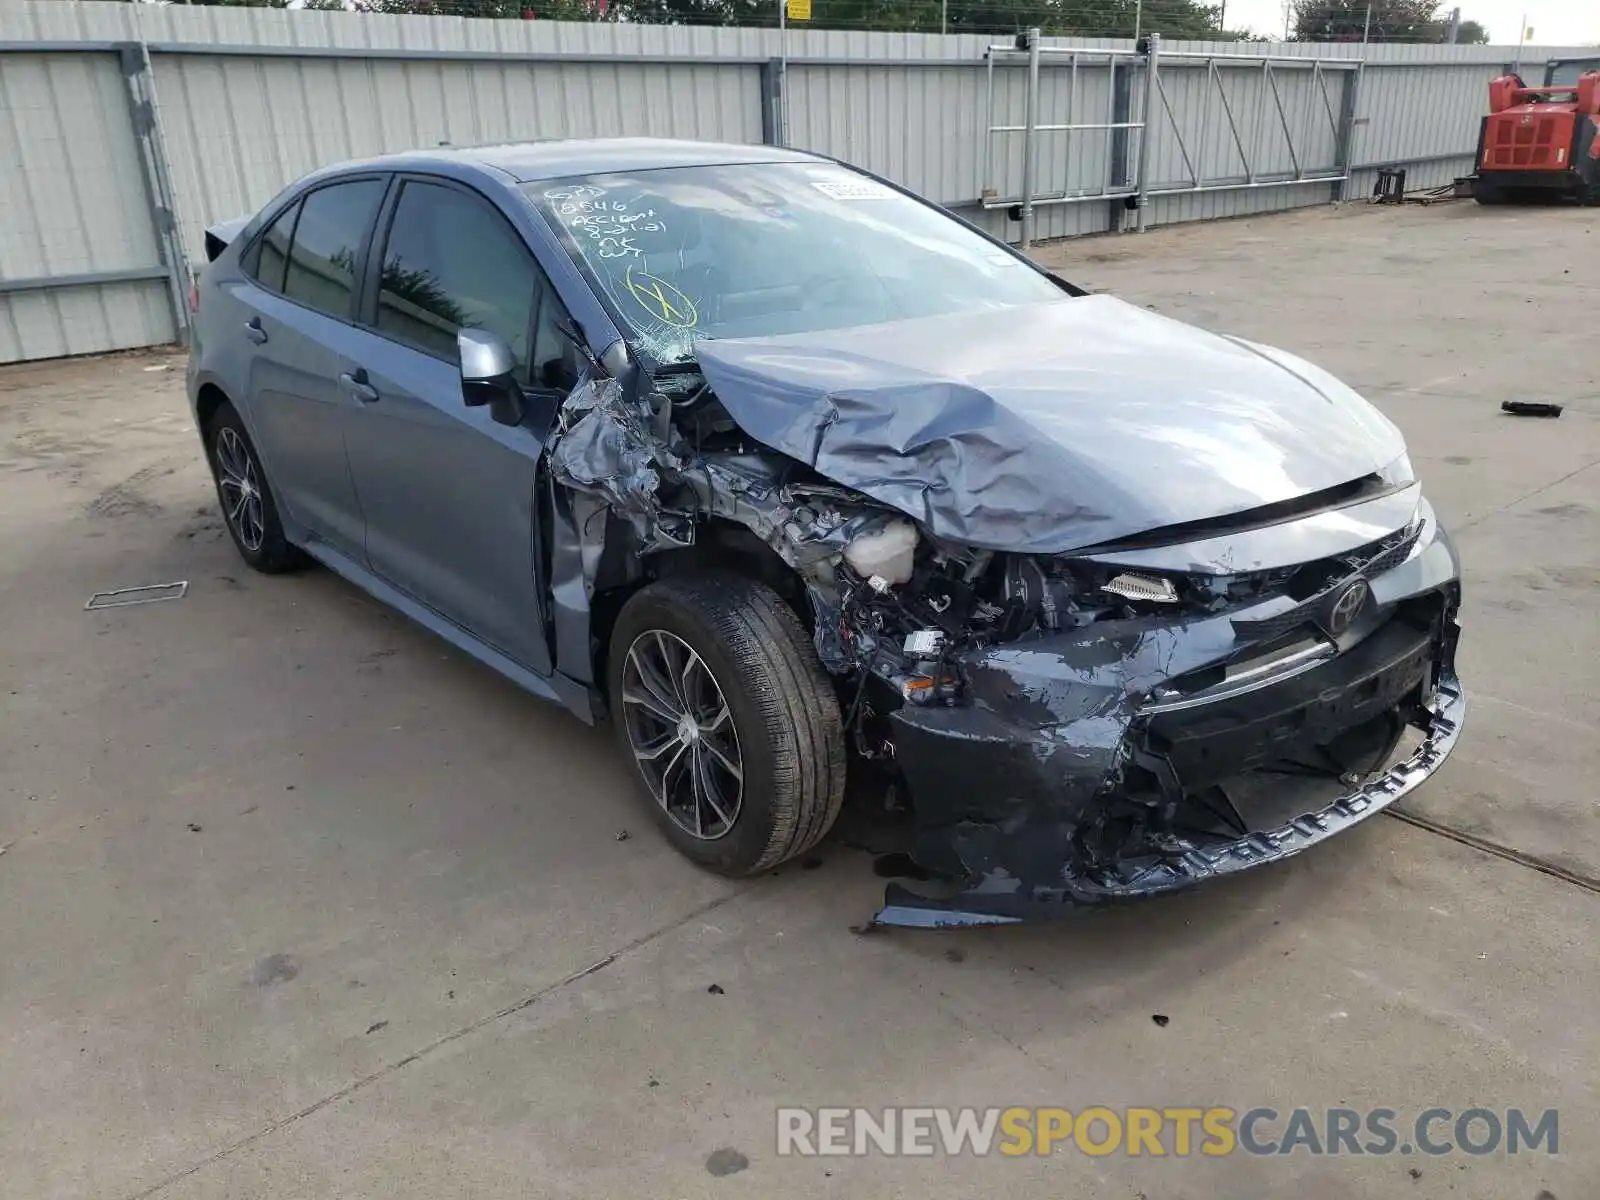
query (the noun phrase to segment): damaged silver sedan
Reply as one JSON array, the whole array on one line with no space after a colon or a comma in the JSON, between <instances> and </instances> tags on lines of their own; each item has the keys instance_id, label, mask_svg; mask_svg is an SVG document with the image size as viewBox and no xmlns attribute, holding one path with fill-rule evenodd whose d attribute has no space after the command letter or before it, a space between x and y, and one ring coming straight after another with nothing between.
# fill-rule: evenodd
<instances>
[{"instance_id":1,"label":"damaged silver sedan","mask_svg":"<svg viewBox=\"0 0 1600 1200\"><path fill-rule=\"evenodd\" d=\"M1454 666L1460 564L1417 483L1397 429L1348 387L1288 353L1194 328L1064 282L943 211L846 165L783 149L649 141L546 142L397 156L333 168L295 184L253 220L213 228L197 309L189 388L230 531L247 562L269 572L316 558L514 679L591 721L608 719L665 836L694 862L734 876L766 870L815 846L839 817L848 776L900 815L908 854L877 921L916 925L1007 922L1167 891L1290 856L1381 810L1431 775L1454 746L1465 708Z\"/></svg>"}]
</instances>

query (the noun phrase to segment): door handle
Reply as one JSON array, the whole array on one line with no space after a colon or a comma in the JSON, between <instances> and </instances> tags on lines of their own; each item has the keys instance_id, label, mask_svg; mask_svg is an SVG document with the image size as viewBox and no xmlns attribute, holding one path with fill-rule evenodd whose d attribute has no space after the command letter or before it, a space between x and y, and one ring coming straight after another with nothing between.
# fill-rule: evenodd
<instances>
[{"instance_id":1,"label":"door handle","mask_svg":"<svg viewBox=\"0 0 1600 1200\"><path fill-rule=\"evenodd\" d=\"M346 391L359 401L369 404L378 401L380 397L378 391L370 383L365 368L358 368L353 372L342 373L339 377L339 383Z\"/></svg>"},{"instance_id":2,"label":"door handle","mask_svg":"<svg viewBox=\"0 0 1600 1200\"><path fill-rule=\"evenodd\" d=\"M268 340L268 335L261 325L259 317L252 317L244 326L247 338L256 344L265 344Z\"/></svg>"}]
</instances>

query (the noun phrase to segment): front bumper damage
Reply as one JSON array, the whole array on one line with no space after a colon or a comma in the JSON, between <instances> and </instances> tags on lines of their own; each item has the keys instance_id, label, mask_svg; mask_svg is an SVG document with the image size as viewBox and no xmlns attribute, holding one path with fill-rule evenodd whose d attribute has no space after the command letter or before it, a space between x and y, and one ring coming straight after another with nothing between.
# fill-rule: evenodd
<instances>
[{"instance_id":1,"label":"front bumper damage","mask_svg":"<svg viewBox=\"0 0 1600 1200\"><path fill-rule=\"evenodd\" d=\"M992 840L986 856L997 864L954 895L939 898L919 894L896 882L888 886L885 905L875 916L873 924L910 927L936 927L1014 923L1061 915L1070 904L1097 904L1152 897L1293 856L1384 810L1431 777L1455 746L1467 708L1458 678L1440 680L1425 741L1402 762L1321 808L1305 812L1275 828L1252 832L1231 841L1203 846L1177 838L1142 863L1132 864L1120 877L1089 882L1071 872L1066 855L1056 858L1044 848L1052 842L1035 840L1037 822L1027 822L1006 837ZM1020 854L1013 862L1046 860L1045 877L1053 873L1060 882L1029 882L1028 876L1013 874L994 851L1009 841ZM1056 847L1064 848L1069 841L1054 830Z\"/></svg>"},{"instance_id":2,"label":"front bumper damage","mask_svg":"<svg viewBox=\"0 0 1600 1200\"><path fill-rule=\"evenodd\" d=\"M910 856L935 879L890 883L876 925L928 927L1010 923L1060 916L1076 908L1151 897L1292 857L1388 807L1429 778L1454 748L1465 716L1466 699L1454 665L1458 592L1455 552L1430 516L1426 535L1409 561L1370 581L1375 603L1362 623L1308 668L1293 665L1251 687L1174 701L1168 683L1201 676L1237 649L1231 619L1103 623L1069 635L972 653L963 662L973 703L965 707L905 708L894 714L896 757L911 793L917 821ZM1252 798L1198 831L1192 818L1218 787ZM1315 773L1276 772L1288 758L1314 762L1335 752L1349 760ZM1188 786L1198 801L1170 801Z\"/></svg>"}]
</instances>

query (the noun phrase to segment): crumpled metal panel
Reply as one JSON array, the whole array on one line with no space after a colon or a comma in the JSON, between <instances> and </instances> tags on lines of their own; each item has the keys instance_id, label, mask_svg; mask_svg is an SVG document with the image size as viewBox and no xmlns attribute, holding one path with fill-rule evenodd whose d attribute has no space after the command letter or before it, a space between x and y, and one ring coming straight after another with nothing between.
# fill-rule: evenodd
<instances>
[{"instance_id":1,"label":"crumpled metal panel","mask_svg":"<svg viewBox=\"0 0 1600 1200\"><path fill-rule=\"evenodd\" d=\"M653 544L658 533L662 507L657 497L662 468L675 469L682 464L650 430L644 405L627 400L623 386L616 379L590 379L579 384L564 402L560 416L560 430L549 451L550 468L556 481L579 490L601 495L610 503L613 513L630 521L644 544ZM603 539L603 528L593 536Z\"/></svg>"},{"instance_id":2,"label":"crumpled metal panel","mask_svg":"<svg viewBox=\"0 0 1600 1200\"><path fill-rule=\"evenodd\" d=\"M1103 295L1023 307L758 339L701 340L695 347L699 365L726 410L753 438L920 520L933 535L964 544L1023 553L1060 553L1174 524L1253 509L1351 481L1386 466L1405 451L1402 437L1390 422L1342 383L1291 356L1202 331Z\"/></svg>"}]
</instances>

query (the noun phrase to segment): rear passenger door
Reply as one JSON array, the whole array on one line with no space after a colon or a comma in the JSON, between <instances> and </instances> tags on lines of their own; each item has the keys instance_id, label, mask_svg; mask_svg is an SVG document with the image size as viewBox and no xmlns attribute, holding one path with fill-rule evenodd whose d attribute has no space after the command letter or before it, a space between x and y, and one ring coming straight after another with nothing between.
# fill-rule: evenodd
<instances>
[{"instance_id":1,"label":"rear passenger door","mask_svg":"<svg viewBox=\"0 0 1600 1200\"><path fill-rule=\"evenodd\" d=\"M242 267L257 285L241 293L247 320L223 334L253 343L245 416L279 498L291 518L317 539L358 560L363 557L364 527L345 451L345 427L360 405L341 378L349 374L347 353L354 333L355 285L363 253L388 182L383 176L336 181L311 190L284 211L247 252Z\"/></svg>"},{"instance_id":2,"label":"rear passenger door","mask_svg":"<svg viewBox=\"0 0 1600 1200\"><path fill-rule=\"evenodd\" d=\"M549 416L574 380L574 351L555 328L564 311L530 250L505 216L481 194L452 180L413 176L402 179L387 205L373 247L357 367L374 393L348 434L350 461L366 524L366 551L374 572L515 661L542 675L551 670L539 574L537 473ZM462 399L455 334L463 327L481 328L503 337L516 355L519 377L530 397L530 421L512 428L493 421L487 408L467 408Z\"/></svg>"}]
</instances>

